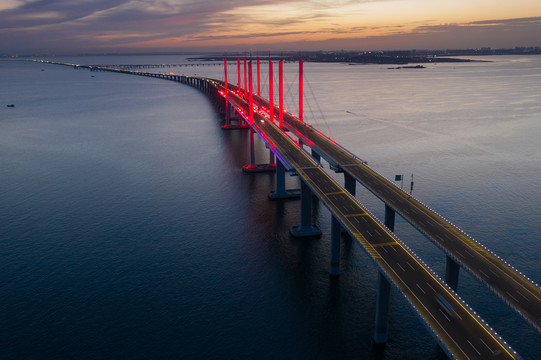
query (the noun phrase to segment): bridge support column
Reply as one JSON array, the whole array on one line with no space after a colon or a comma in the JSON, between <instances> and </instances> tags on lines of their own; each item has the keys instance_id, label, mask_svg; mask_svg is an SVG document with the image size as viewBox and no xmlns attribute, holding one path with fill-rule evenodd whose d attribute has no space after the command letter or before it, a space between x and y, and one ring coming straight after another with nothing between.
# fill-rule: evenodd
<instances>
[{"instance_id":1,"label":"bridge support column","mask_svg":"<svg viewBox=\"0 0 541 360\"><path fill-rule=\"evenodd\" d=\"M345 188L351 195L355 197L356 193L356 183L357 183L355 178L349 174L345 172L344 171L344 176Z\"/></svg>"},{"instance_id":2,"label":"bridge support column","mask_svg":"<svg viewBox=\"0 0 541 360\"><path fill-rule=\"evenodd\" d=\"M292 190L285 190L285 167L279 159L276 163L276 190L269 193L269 198L273 199L277 199L296 198L300 197L300 189Z\"/></svg>"},{"instance_id":3,"label":"bridge support column","mask_svg":"<svg viewBox=\"0 0 541 360\"><path fill-rule=\"evenodd\" d=\"M331 225L331 250L330 271L330 275L335 276L339 275L340 271L340 251L341 229L341 225L337 218L333 214Z\"/></svg>"},{"instance_id":4,"label":"bridge support column","mask_svg":"<svg viewBox=\"0 0 541 360\"><path fill-rule=\"evenodd\" d=\"M291 234L296 237L305 237L312 236L321 235L321 230L317 227L312 225L312 192L306 183L301 179L301 224L296 226L292 226L290 230Z\"/></svg>"},{"instance_id":5,"label":"bridge support column","mask_svg":"<svg viewBox=\"0 0 541 360\"><path fill-rule=\"evenodd\" d=\"M250 167L254 167L256 166L255 161L255 151L254 136L254 132L256 132L252 129L250 129Z\"/></svg>"},{"instance_id":6,"label":"bridge support column","mask_svg":"<svg viewBox=\"0 0 541 360\"><path fill-rule=\"evenodd\" d=\"M374 342L377 344L382 344L386 343L388 336L388 316L390 301L390 283L380 271L378 274L378 288L376 308L375 330L374 335Z\"/></svg>"},{"instance_id":7,"label":"bridge support column","mask_svg":"<svg viewBox=\"0 0 541 360\"><path fill-rule=\"evenodd\" d=\"M390 304L390 283L380 271L378 274L378 289L376 307L376 316L375 323L374 342L377 344L382 344L386 343L388 335L387 333L388 323L388 315ZM384 224L390 231L394 232L395 218L395 211L385 203L385 215Z\"/></svg>"},{"instance_id":8,"label":"bridge support column","mask_svg":"<svg viewBox=\"0 0 541 360\"><path fill-rule=\"evenodd\" d=\"M231 110L230 107L231 107L229 102L226 97L225 102L225 126L227 126L227 127L231 125L231 113L230 115Z\"/></svg>"},{"instance_id":9,"label":"bridge support column","mask_svg":"<svg viewBox=\"0 0 541 360\"><path fill-rule=\"evenodd\" d=\"M459 273L460 265L447 255L446 258L446 265L445 282L456 292L458 285Z\"/></svg>"},{"instance_id":10,"label":"bridge support column","mask_svg":"<svg viewBox=\"0 0 541 360\"><path fill-rule=\"evenodd\" d=\"M385 204L385 218L384 223L387 228L391 231L394 232L395 218L395 212L389 205Z\"/></svg>"},{"instance_id":11,"label":"bridge support column","mask_svg":"<svg viewBox=\"0 0 541 360\"><path fill-rule=\"evenodd\" d=\"M261 172L272 172L276 171L276 165L274 162L267 164L255 164L255 152L254 135L255 131L250 127L250 164L243 167L243 171L248 173Z\"/></svg>"},{"instance_id":12,"label":"bridge support column","mask_svg":"<svg viewBox=\"0 0 541 360\"><path fill-rule=\"evenodd\" d=\"M270 148L269 146L269 164L275 164L276 162L274 154Z\"/></svg>"}]
</instances>

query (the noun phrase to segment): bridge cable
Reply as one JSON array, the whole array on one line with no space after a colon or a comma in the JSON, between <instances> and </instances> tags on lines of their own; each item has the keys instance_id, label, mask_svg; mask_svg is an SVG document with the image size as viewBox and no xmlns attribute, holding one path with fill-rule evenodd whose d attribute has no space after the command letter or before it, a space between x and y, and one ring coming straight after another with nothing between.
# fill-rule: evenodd
<instances>
[{"instance_id":1,"label":"bridge cable","mask_svg":"<svg viewBox=\"0 0 541 360\"><path fill-rule=\"evenodd\" d=\"M305 82L308 86L309 90L309 92L317 107L317 109L328 131L330 137L334 142L334 137L327 121L325 116L313 91L310 81L307 79L306 74L304 74ZM317 120L315 117L314 118L317 124ZM321 131L318 124L318 129Z\"/></svg>"}]
</instances>

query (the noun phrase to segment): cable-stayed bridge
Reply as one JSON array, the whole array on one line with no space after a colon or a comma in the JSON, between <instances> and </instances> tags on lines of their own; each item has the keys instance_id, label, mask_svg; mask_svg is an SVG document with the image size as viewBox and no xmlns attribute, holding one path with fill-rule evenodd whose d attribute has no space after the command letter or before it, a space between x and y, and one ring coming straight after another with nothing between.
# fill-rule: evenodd
<instances>
[{"instance_id":1,"label":"cable-stayed bridge","mask_svg":"<svg viewBox=\"0 0 541 360\"><path fill-rule=\"evenodd\" d=\"M474 276L539 331L541 330L541 290L538 285L447 220L376 172L357 157L303 121L302 80L302 61L299 68L299 116L294 116L283 109L283 86L281 61L279 65L279 104L274 104L274 95L266 99L259 95L259 70L257 75L258 91L253 92L252 63L244 61L244 78L241 72L240 58L237 63L237 86L228 82L226 62L224 81L207 78L130 70L123 68L57 63L63 65L100 71L109 71L168 79L196 87L208 95L224 112L226 129L250 129L251 140L251 161L245 171L276 170L277 188L270 196L274 198L286 198L296 194L285 190L284 173L288 171L297 173L301 180L301 224L291 229L293 236L315 236L321 232L311 223L311 211L312 195L317 196L332 213L331 255L330 274L339 274L340 236L344 230L359 243L380 270L374 341L384 343L387 338L387 318L390 284L396 286L405 297L449 356L462 359L520 358L456 293L460 266ZM444 280L439 278L402 242L393 233L396 211L446 253L447 268ZM383 223L373 216L355 197L357 181L385 202L385 219ZM277 161L261 168L254 162L253 134L259 135L267 144ZM324 169L321 163L322 158L336 171L344 174L344 186L340 185ZM269 61L269 93L273 94L273 63Z\"/></svg>"}]
</instances>

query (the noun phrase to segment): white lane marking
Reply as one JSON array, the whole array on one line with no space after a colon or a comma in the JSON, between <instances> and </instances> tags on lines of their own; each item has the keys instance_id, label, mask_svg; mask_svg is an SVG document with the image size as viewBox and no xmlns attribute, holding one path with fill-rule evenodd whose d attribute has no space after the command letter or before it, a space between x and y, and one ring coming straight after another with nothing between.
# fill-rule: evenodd
<instances>
[{"instance_id":1,"label":"white lane marking","mask_svg":"<svg viewBox=\"0 0 541 360\"><path fill-rule=\"evenodd\" d=\"M441 314L449 321L447 322L451 322L450 318L440 309L438 309Z\"/></svg>"},{"instance_id":2,"label":"white lane marking","mask_svg":"<svg viewBox=\"0 0 541 360\"><path fill-rule=\"evenodd\" d=\"M387 253L389 252L387 251L385 246L384 246L380 248L382 248L382 250L383 250Z\"/></svg>"},{"instance_id":3,"label":"white lane marking","mask_svg":"<svg viewBox=\"0 0 541 360\"><path fill-rule=\"evenodd\" d=\"M421 288L419 284L416 283L416 286L424 293L422 294L426 294L426 292Z\"/></svg>"},{"instance_id":4,"label":"white lane marking","mask_svg":"<svg viewBox=\"0 0 541 360\"><path fill-rule=\"evenodd\" d=\"M465 250L466 253L472 257L475 258L475 257L469 250Z\"/></svg>"},{"instance_id":5,"label":"white lane marking","mask_svg":"<svg viewBox=\"0 0 541 360\"><path fill-rule=\"evenodd\" d=\"M479 354L477 355L481 355L481 354L469 340L467 340L467 341L472 348Z\"/></svg>"},{"instance_id":6,"label":"white lane marking","mask_svg":"<svg viewBox=\"0 0 541 360\"><path fill-rule=\"evenodd\" d=\"M529 302L531 301L524 295L517 290L516 292L526 300Z\"/></svg>"},{"instance_id":7,"label":"white lane marking","mask_svg":"<svg viewBox=\"0 0 541 360\"><path fill-rule=\"evenodd\" d=\"M370 232L371 231L366 230L366 231L370 237L374 237L373 236Z\"/></svg>"},{"instance_id":8,"label":"white lane marking","mask_svg":"<svg viewBox=\"0 0 541 360\"><path fill-rule=\"evenodd\" d=\"M490 268L488 270L493 273L496 277L500 278L500 276Z\"/></svg>"},{"instance_id":9,"label":"white lane marking","mask_svg":"<svg viewBox=\"0 0 541 360\"><path fill-rule=\"evenodd\" d=\"M518 299L517 299L507 291L506 292L507 294L518 303L519 303Z\"/></svg>"},{"instance_id":10,"label":"white lane marking","mask_svg":"<svg viewBox=\"0 0 541 360\"><path fill-rule=\"evenodd\" d=\"M396 264L405 272L407 271L397 262Z\"/></svg>"},{"instance_id":11,"label":"white lane marking","mask_svg":"<svg viewBox=\"0 0 541 360\"><path fill-rule=\"evenodd\" d=\"M495 352L484 342L482 338L479 338L482 343L488 348L491 353Z\"/></svg>"},{"instance_id":12,"label":"white lane marking","mask_svg":"<svg viewBox=\"0 0 541 360\"><path fill-rule=\"evenodd\" d=\"M455 252L463 258L465 258L465 256L457 250Z\"/></svg>"},{"instance_id":13,"label":"white lane marking","mask_svg":"<svg viewBox=\"0 0 541 360\"><path fill-rule=\"evenodd\" d=\"M490 276L486 274L483 270L479 269L478 271L483 274L486 278L490 278Z\"/></svg>"},{"instance_id":14,"label":"white lane marking","mask_svg":"<svg viewBox=\"0 0 541 360\"><path fill-rule=\"evenodd\" d=\"M415 269L407 260L406 263L412 270L416 270Z\"/></svg>"},{"instance_id":15,"label":"white lane marking","mask_svg":"<svg viewBox=\"0 0 541 360\"><path fill-rule=\"evenodd\" d=\"M535 297L540 301L541 301L541 299L534 294L530 292L530 291L517 281L511 276L508 274L504 272L504 274L528 293Z\"/></svg>"},{"instance_id":16,"label":"white lane marking","mask_svg":"<svg viewBox=\"0 0 541 360\"><path fill-rule=\"evenodd\" d=\"M426 283L432 290L432 291L436 292L436 291L427 281Z\"/></svg>"}]
</instances>

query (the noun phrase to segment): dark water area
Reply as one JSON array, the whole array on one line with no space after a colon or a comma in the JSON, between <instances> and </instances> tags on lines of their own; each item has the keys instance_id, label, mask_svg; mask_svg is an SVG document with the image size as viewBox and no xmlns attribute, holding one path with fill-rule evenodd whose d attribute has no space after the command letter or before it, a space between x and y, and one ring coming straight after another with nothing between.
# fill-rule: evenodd
<instances>
[{"instance_id":1,"label":"dark water area","mask_svg":"<svg viewBox=\"0 0 541 360\"><path fill-rule=\"evenodd\" d=\"M58 66L1 61L0 66L0 359L277 359L443 359L447 358L401 295L393 288L389 323L390 337L384 350L373 347L377 269L356 242L342 238L341 276L329 277L330 237L330 213L320 202L315 205L314 219L324 234L314 239L294 239L288 229L300 221L300 201L271 201L266 194L275 188L273 174L244 174L240 168L249 162L248 132L221 130L221 118L202 92L187 86L170 81L110 73L95 73ZM539 166L521 165L525 151L535 161L539 148L531 144L518 154L511 154L504 166L532 174L526 181L532 190L517 190L488 205L493 208L512 208L513 225L476 208L479 202L502 191L500 182L479 185L489 194L468 192L468 186L478 189L475 176L457 190L457 177L440 178L446 171L457 174L474 156L446 153L450 166L437 171L440 160L429 147L443 146L440 138L436 144L424 144L425 157L411 160L420 176L419 198L432 199L435 207L530 276L541 281L539 237ZM462 272L459 286L468 302L527 360L540 357L539 334L475 281ZM360 126L333 102L336 113L329 125L349 150L373 162L377 170L391 174L408 154L420 153L413 143L399 143L405 151L397 158L393 148L381 151L381 138L368 141L362 137L375 135L386 120L364 108L364 127L372 132L353 139L349 134ZM399 218L397 236L410 243L437 272L444 272L444 255ZM384 207L358 187L358 196L379 215ZM352 68L328 69L315 64L311 74L328 71L347 77ZM269 159L263 143L257 140L258 163ZM486 143L483 155L491 161L498 157ZM299 188L298 178L287 176L288 188ZM189 71L207 71L218 78L219 67ZM449 129L462 126L454 122ZM480 168L478 178L486 176Z\"/></svg>"}]
</instances>

